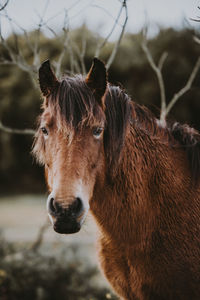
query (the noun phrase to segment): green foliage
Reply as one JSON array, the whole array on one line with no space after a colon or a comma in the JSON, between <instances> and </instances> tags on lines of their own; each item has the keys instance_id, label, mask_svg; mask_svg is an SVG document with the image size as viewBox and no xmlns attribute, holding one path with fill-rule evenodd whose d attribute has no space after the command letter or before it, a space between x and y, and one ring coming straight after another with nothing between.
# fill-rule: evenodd
<instances>
[{"instance_id":1,"label":"green foliage","mask_svg":"<svg viewBox=\"0 0 200 300\"><path fill-rule=\"evenodd\" d=\"M109 78L112 83L116 84L121 83L126 89L134 101L147 105L158 117L160 104L160 96L157 79L148 62L141 48L141 41L142 37L141 33L134 35L129 33L125 35L114 62L109 71ZM41 101L38 86L33 84L33 80L27 72L20 70L16 65L2 65L0 71L1 80L0 85L1 94L0 107L0 119L6 125L17 128L36 128L36 118L40 110ZM149 48L156 62L158 62L160 57L164 51L168 51L168 57L163 68L163 74L165 83L167 100L169 101L173 94L182 88L186 82L199 55L199 46L194 42L193 37L195 33L191 30L185 29L178 31L171 29L161 29L158 35L149 40ZM14 136L0 131L0 147L1 151L0 164L0 191L5 193L8 189L8 184L14 190L22 192L40 192L44 191L44 186L43 173L42 169L35 165L29 153L31 149L32 138L28 136ZM198 73L191 90L181 98L171 112L170 118L182 122L186 122L200 130L200 120L199 116L200 106L200 91L199 87L200 81L200 74ZM75 61L79 60L77 52L81 52L84 39L86 43L84 61L88 71L93 57L95 53L97 42L101 38L84 26L73 31L70 35L71 45ZM53 62L57 60L63 48L63 36L61 35L53 39L48 39L41 35L39 46L42 61L48 58ZM18 48L22 49L23 54L30 65L33 61L33 54L30 48L25 43L24 36L18 37ZM106 47L102 49L101 58L106 61L110 54L113 46L113 43L107 43ZM68 50L68 54L64 57L62 68L63 73L70 69L70 65L71 57ZM10 60L9 55L1 44L0 51L0 56ZM17 51L14 37L9 37L9 46ZM37 32L30 33L30 41L34 42ZM75 67L74 72L77 71Z\"/></svg>"}]
</instances>

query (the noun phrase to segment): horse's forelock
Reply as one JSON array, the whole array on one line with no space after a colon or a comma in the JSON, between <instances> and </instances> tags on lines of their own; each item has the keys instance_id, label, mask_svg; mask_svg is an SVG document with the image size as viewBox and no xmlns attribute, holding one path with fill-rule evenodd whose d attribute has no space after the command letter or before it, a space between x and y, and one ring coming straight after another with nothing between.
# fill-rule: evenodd
<instances>
[{"instance_id":1,"label":"horse's forelock","mask_svg":"<svg viewBox=\"0 0 200 300\"><path fill-rule=\"evenodd\" d=\"M85 82L82 76L79 75L74 77L66 77L61 81L57 90L50 98L49 104L52 109L56 115L56 122L58 123L58 127L61 129L66 126L73 130L76 130L86 123L89 125L98 121L100 122L103 117L104 119L104 114L102 110L99 106L92 92Z\"/></svg>"}]
</instances>

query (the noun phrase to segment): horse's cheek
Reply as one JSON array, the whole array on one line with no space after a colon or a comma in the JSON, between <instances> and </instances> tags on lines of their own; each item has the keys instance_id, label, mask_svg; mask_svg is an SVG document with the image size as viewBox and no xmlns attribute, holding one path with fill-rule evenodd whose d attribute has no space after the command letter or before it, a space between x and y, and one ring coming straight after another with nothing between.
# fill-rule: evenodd
<instances>
[{"instance_id":1,"label":"horse's cheek","mask_svg":"<svg viewBox=\"0 0 200 300\"><path fill-rule=\"evenodd\" d=\"M103 146L101 141L97 141L97 143L93 148L91 154L91 158L92 158L90 163L91 169L96 171L97 173L101 171L104 164L104 153Z\"/></svg>"}]
</instances>

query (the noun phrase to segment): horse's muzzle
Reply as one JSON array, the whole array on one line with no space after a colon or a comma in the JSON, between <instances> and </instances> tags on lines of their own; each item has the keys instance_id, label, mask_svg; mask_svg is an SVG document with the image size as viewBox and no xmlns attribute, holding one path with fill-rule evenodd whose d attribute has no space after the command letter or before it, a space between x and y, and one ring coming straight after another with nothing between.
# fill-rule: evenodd
<instances>
[{"instance_id":1,"label":"horse's muzzle","mask_svg":"<svg viewBox=\"0 0 200 300\"><path fill-rule=\"evenodd\" d=\"M64 208L57 202L56 202L55 198L50 195L47 202L47 206L48 212L52 221L54 230L59 233L64 234L66 234L75 233L79 231L81 227L79 220L79 218L83 211L83 207L82 202L80 198L75 198L73 202L66 208Z\"/></svg>"},{"instance_id":2,"label":"horse's muzzle","mask_svg":"<svg viewBox=\"0 0 200 300\"><path fill-rule=\"evenodd\" d=\"M63 220L58 218L54 223L53 227L56 232L62 234L70 234L78 232L81 228L81 224L73 220L69 221Z\"/></svg>"}]
</instances>

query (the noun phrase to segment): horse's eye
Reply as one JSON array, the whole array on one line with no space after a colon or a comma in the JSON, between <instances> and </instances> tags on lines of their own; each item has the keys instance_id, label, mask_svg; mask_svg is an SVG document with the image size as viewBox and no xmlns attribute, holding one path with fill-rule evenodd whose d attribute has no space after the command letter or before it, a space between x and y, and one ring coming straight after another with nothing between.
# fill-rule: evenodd
<instances>
[{"instance_id":1,"label":"horse's eye","mask_svg":"<svg viewBox=\"0 0 200 300\"><path fill-rule=\"evenodd\" d=\"M41 130L43 134L47 136L48 134L48 132L46 128L45 127L41 127Z\"/></svg>"},{"instance_id":2,"label":"horse's eye","mask_svg":"<svg viewBox=\"0 0 200 300\"><path fill-rule=\"evenodd\" d=\"M93 133L94 137L99 138L102 132L103 132L103 128L101 127L96 127L94 128L93 129Z\"/></svg>"}]
</instances>

